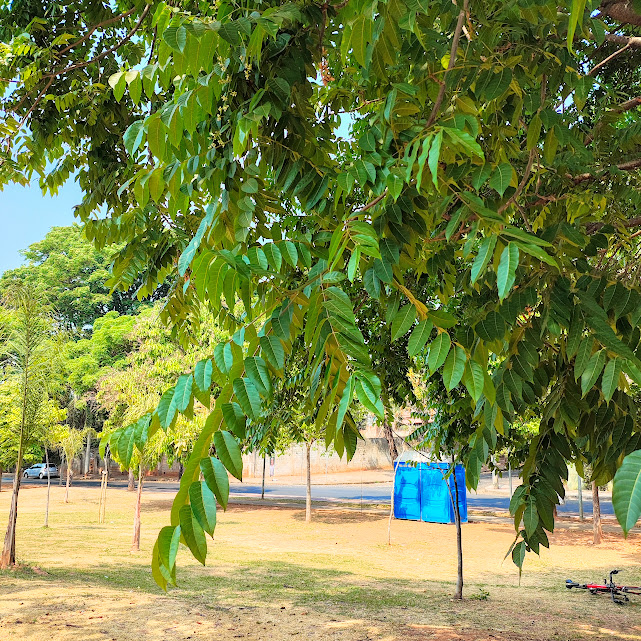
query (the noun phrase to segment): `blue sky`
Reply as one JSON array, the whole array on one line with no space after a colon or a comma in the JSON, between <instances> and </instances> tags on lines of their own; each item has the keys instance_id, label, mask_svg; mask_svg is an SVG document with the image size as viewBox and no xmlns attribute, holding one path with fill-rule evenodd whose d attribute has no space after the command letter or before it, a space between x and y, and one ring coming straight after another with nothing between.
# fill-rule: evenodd
<instances>
[{"instance_id":1,"label":"blue sky","mask_svg":"<svg viewBox=\"0 0 641 641\"><path fill-rule=\"evenodd\" d=\"M73 206L79 203L81 199L80 188L71 180L62 187L57 197L43 196L36 182L28 187L9 185L0 194L0 220L2 227L2 234L0 234L0 273L20 265L25 261L19 252L44 237L51 227L71 225L74 221Z\"/></svg>"}]
</instances>

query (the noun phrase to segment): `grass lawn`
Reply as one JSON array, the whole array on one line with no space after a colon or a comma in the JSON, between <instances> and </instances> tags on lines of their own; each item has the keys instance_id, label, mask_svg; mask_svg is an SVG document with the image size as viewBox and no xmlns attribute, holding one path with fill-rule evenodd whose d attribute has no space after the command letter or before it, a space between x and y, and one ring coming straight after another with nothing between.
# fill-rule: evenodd
<instances>
[{"instance_id":1,"label":"grass lawn","mask_svg":"<svg viewBox=\"0 0 641 641\"><path fill-rule=\"evenodd\" d=\"M109 489L106 524L98 525L98 490L71 487L71 503L63 504L63 488L53 487L49 530L42 529L45 488L25 487L21 492L18 525L17 555L21 568L0 574L0 638L30 641L149 641L242 639L255 640L298 639L359 641L533 639L604 639L641 640L641 598L621 608L606 599L564 589L566 577L583 582L599 580L613 567L624 570L620 578L629 584L641 584L641 536L634 532L626 542L617 528L607 526L604 545L592 547L590 527L564 521L541 557L528 558L522 580L513 564L503 559L513 537L512 525L479 516L464 527L465 602L452 602L456 567L454 526L393 521L391 547L387 545L387 517L385 512L338 509L316 510L312 525L304 524L304 508L293 506L231 505L226 513L219 512L216 540L210 544L206 568L201 566L185 550L179 552L178 587L164 595L150 578L149 559L156 533L167 521L172 495L159 492L143 495L142 552L130 553L134 494L119 489ZM10 492L0 492L0 528L5 531Z\"/></svg>"}]
</instances>

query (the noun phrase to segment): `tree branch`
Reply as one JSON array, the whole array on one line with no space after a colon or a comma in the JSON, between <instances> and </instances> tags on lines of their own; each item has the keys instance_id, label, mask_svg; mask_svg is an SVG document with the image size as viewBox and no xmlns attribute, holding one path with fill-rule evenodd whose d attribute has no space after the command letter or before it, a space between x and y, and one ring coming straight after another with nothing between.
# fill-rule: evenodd
<instances>
[{"instance_id":1,"label":"tree branch","mask_svg":"<svg viewBox=\"0 0 641 641\"><path fill-rule=\"evenodd\" d=\"M587 76L594 76L597 70L604 66L613 59L631 47L629 42L622 47L613 53L597 64L588 72Z\"/></svg>"},{"instance_id":2,"label":"tree branch","mask_svg":"<svg viewBox=\"0 0 641 641\"><path fill-rule=\"evenodd\" d=\"M613 167L621 171L632 171L641 168L641 158L640 158L618 164ZM589 173L585 173L577 176L566 174L566 177L573 181L575 185L588 181L599 179L601 176Z\"/></svg>"},{"instance_id":3,"label":"tree branch","mask_svg":"<svg viewBox=\"0 0 641 641\"><path fill-rule=\"evenodd\" d=\"M500 214L512 204L516 202L516 201L523 191L530 176L531 170L536 154L536 146L530 152L527 165L523 177L518 186L514 194L502 205L498 209L498 213Z\"/></svg>"},{"instance_id":4,"label":"tree branch","mask_svg":"<svg viewBox=\"0 0 641 641\"><path fill-rule=\"evenodd\" d=\"M468 8L469 0L465 0L464 5L459 14L456 27L454 33L450 53L450 58L441 83L438 95L426 124L424 128L429 128L437 119L440 108L443 101L446 89L446 79L448 74L454 66L456 61L456 54L462 31Z\"/></svg>"},{"instance_id":5,"label":"tree branch","mask_svg":"<svg viewBox=\"0 0 641 641\"><path fill-rule=\"evenodd\" d=\"M61 51L57 52L60 57L72 49L78 46L88 39L98 28L104 27L124 19L132 14L136 9L135 5L128 11L103 21L95 25L82 37L78 40L64 48Z\"/></svg>"},{"instance_id":6,"label":"tree branch","mask_svg":"<svg viewBox=\"0 0 641 641\"><path fill-rule=\"evenodd\" d=\"M384 199L387 194L387 189L385 189L382 194L377 197L356 211L356 213L364 212L373 207L377 204Z\"/></svg>"}]
</instances>

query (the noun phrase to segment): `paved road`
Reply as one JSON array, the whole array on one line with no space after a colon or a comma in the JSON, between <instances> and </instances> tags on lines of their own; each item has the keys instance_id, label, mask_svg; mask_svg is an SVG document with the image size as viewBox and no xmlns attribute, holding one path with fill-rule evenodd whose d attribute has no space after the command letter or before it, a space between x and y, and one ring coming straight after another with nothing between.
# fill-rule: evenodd
<instances>
[{"instance_id":1,"label":"paved road","mask_svg":"<svg viewBox=\"0 0 641 641\"><path fill-rule=\"evenodd\" d=\"M370 503L389 504L391 487L389 483L370 483L367 484L317 485L312 487L312 498L317 501L338 502L346 501ZM507 511L509 507L509 499L506 495L478 494L468 492L468 508L472 510ZM266 498L276 499L303 499L305 495L305 485L285 485L269 482L265 489ZM231 484L230 492L232 496L258 498L261 493L261 485L241 484ZM179 487L177 482L160 482L150 481L146 486L145 492L175 493ZM578 500L569 500L558 508L559 513L570 515L578 515ZM609 496L605 495L601 499L601 514L606 515L614 515ZM99 480L89 480L77 479L72 482L77 487L90 487L99 485ZM46 485L46 480L31 479L23 481L24 486ZM591 501L588 493L584 498L584 509L586 516L591 514ZM119 479L110 481L111 487L126 487L128 481ZM10 480L9 474L3 476L3 487L8 487ZM57 484L59 479L53 479L52 483Z\"/></svg>"}]
</instances>

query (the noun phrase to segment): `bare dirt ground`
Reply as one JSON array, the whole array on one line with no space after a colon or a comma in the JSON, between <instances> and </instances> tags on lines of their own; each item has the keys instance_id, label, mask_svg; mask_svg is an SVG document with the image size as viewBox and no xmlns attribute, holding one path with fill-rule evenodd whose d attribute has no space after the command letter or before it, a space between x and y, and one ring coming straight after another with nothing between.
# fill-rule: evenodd
<instances>
[{"instance_id":1,"label":"bare dirt ground","mask_svg":"<svg viewBox=\"0 0 641 641\"><path fill-rule=\"evenodd\" d=\"M179 552L178 588L164 594L154 585L148 566L155 535L167 521L172 496L143 499L143 539L140 553L130 553L134 495L123 490L109 490L106 524L98 525L98 490L75 487L71 491L71 503L63 504L63 488L52 487L51 528L42 528L45 488L25 488L20 497L17 550L21 568L0 574L0 639L35 641L163 641L244 639L248 641L307 639L317 641L510 640L641 639L641 598L623 607L612 604L607 599L564 589L565 578L586 581L600 580L612 567L624 570L620 576L628 584L641 584L641 535L633 533L626 542L614 523L607 526L604 544L593 547L590 525L564 520L552 538L551 549L527 559L523 577L504 556L515 534L512 525L500 519L479 515L463 526L466 601L452 602L456 568L454 530L452 526L398 521L392 522L392 546L387 545L387 515L382 511L361 511L342 508L315 510L313 524L305 524L301 506L231 505L226 513L219 512L215 541L210 544L206 568L198 565L186 551ZM10 493L0 492L0 527L5 528Z\"/></svg>"}]
</instances>

